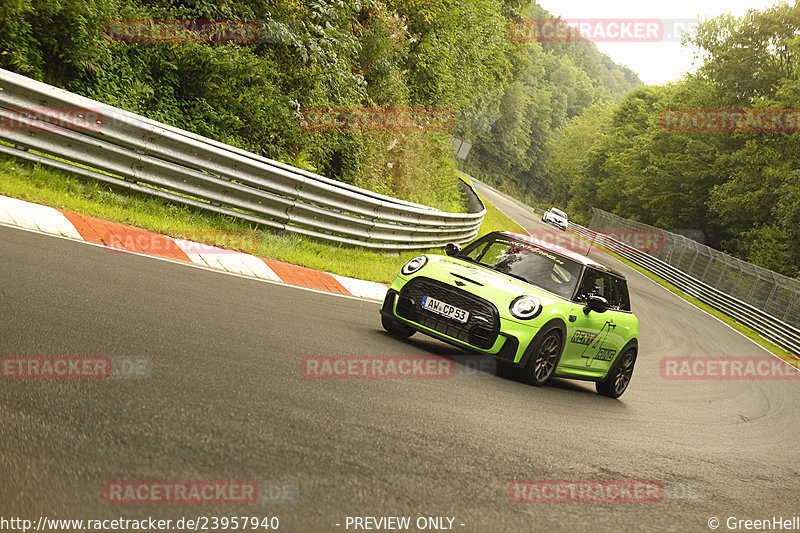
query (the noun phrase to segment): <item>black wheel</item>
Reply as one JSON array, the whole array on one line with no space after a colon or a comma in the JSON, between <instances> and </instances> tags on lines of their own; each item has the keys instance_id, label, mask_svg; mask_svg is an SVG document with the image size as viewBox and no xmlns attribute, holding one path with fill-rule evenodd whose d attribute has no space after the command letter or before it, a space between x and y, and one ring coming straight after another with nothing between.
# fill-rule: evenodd
<instances>
[{"instance_id":1,"label":"black wheel","mask_svg":"<svg viewBox=\"0 0 800 533\"><path fill-rule=\"evenodd\" d=\"M382 325L386 331L395 336L401 338L407 338L414 334L415 330L398 322L394 321L386 316L382 315L381 318Z\"/></svg>"},{"instance_id":2,"label":"black wheel","mask_svg":"<svg viewBox=\"0 0 800 533\"><path fill-rule=\"evenodd\" d=\"M561 332L556 329L550 331L541 337L533 349L524 369L524 378L527 383L536 386L541 386L551 379L554 374L560 358L562 349Z\"/></svg>"},{"instance_id":3,"label":"black wheel","mask_svg":"<svg viewBox=\"0 0 800 533\"><path fill-rule=\"evenodd\" d=\"M605 381L596 383L596 389L599 394L615 399L621 396L627 388L631 379L633 373L636 357L636 351L630 348L629 350L620 355L610 370Z\"/></svg>"}]
</instances>

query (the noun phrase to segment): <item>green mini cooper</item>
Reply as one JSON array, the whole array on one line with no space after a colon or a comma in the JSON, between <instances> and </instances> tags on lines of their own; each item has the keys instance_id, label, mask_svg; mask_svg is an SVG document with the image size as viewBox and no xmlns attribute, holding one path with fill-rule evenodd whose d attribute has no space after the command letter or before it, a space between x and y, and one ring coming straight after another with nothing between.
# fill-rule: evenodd
<instances>
[{"instance_id":1,"label":"green mini cooper","mask_svg":"<svg viewBox=\"0 0 800 533\"><path fill-rule=\"evenodd\" d=\"M638 350L638 320L631 311L626 279L622 275L583 256L558 249L530 237L508 232L493 232L462 248L451 243L445 248L447 256L425 255L409 260L391 284L381 309L383 327L393 335L405 338L417 331L473 352L489 355L520 370L526 382L539 386L556 377L595 381L598 393L613 398L621 396L630 382Z\"/></svg>"}]
</instances>

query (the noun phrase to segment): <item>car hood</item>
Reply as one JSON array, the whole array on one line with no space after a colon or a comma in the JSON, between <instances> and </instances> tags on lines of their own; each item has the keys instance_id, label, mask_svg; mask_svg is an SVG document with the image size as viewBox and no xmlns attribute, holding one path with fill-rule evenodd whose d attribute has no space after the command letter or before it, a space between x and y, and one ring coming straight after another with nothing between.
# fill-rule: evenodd
<instances>
[{"instance_id":1,"label":"car hood","mask_svg":"<svg viewBox=\"0 0 800 533\"><path fill-rule=\"evenodd\" d=\"M429 264L419 271L418 275L428 277L442 281L492 301L500 299L510 301L519 296L524 294L536 296L545 304L550 303L563 303L568 300L534 285L490 269L458 258L435 255L429 255ZM463 283L462 287L456 281Z\"/></svg>"}]
</instances>

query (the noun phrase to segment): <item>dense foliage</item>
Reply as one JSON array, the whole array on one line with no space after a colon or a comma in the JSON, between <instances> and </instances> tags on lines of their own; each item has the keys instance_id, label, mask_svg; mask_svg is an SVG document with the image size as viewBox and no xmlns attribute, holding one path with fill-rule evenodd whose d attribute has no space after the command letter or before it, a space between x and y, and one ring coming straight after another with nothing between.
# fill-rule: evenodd
<instances>
[{"instance_id":1,"label":"dense foliage","mask_svg":"<svg viewBox=\"0 0 800 533\"><path fill-rule=\"evenodd\" d=\"M697 72L671 85L635 89L616 106L596 106L572 120L549 146L548 177L551 200L561 205L568 204L571 212L587 219L593 206L664 228L700 230L705 236L706 243L760 265L794 277L800 275L800 133L789 124L788 131L677 131L661 126L661 111L672 109L800 109L800 5L779 4L763 11L751 11L740 19L726 16L704 21L685 43L699 49L701 64Z\"/></svg>"},{"instance_id":2,"label":"dense foliage","mask_svg":"<svg viewBox=\"0 0 800 533\"><path fill-rule=\"evenodd\" d=\"M511 69L507 82L482 95L482 105L473 105L462 112L456 135L474 145L464 165L466 170L505 190L524 197L546 199L552 196L547 175L547 145L557 131L571 119L580 116L590 107L617 101L641 83L635 73L626 67L614 64L607 56L601 54L592 42L514 42L506 53ZM514 6L506 6L504 13L509 20L524 19L548 19L554 16L535 4L524 3Z\"/></svg>"},{"instance_id":3,"label":"dense foliage","mask_svg":"<svg viewBox=\"0 0 800 533\"><path fill-rule=\"evenodd\" d=\"M356 185L445 208L460 206L453 177L455 166L449 136L454 133L481 144L472 159L495 180L506 177L516 184L533 185L542 171L544 144L551 131L598 99L618 98L639 81L630 71L616 67L590 44L541 46L512 42L508 32L509 19L543 12L525 0L231 0L5 0L0 3L0 66L108 103ZM455 131L311 131L301 126L302 110L317 107L450 107L463 125ZM257 43L160 42L131 44L109 40L103 33L108 21L198 19L260 21Z\"/></svg>"}]
</instances>

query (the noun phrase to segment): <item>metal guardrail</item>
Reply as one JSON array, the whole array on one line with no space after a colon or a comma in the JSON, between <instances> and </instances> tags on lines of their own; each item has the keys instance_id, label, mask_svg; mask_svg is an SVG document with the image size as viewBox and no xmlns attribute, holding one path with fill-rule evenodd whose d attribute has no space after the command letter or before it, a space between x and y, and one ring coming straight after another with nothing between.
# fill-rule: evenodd
<instances>
[{"instance_id":1,"label":"metal guardrail","mask_svg":"<svg viewBox=\"0 0 800 533\"><path fill-rule=\"evenodd\" d=\"M687 294L728 315L757 332L768 340L794 354L800 356L800 329L784 322L753 306L702 282L650 254L619 241L605 234L570 222L568 230L596 245L615 253L633 263L657 275Z\"/></svg>"},{"instance_id":2,"label":"metal guardrail","mask_svg":"<svg viewBox=\"0 0 800 533\"><path fill-rule=\"evenodd\" d=\"M781 321L800 328L800 280L789 277L734 257L679 234L662 230L640 222L631 220L597 209L594 213L590 228L602 228L608 232L620 230L625 234L635 233L656 235L659 239L647 251L655 257L713 288L749 304Z\"/></svg>"},{"instance_id":3,"label":"metal guardrail","mask_svg":"<svg viewBox=\"0 0 800 533\"><path fill-rule=\"evenodd\" d=\"M775 344L800 357L800 329L784 320L769 313L769 303L776 300L773 290L762 309L757 307L706 283L679 269L656 256L622 242L602 232L590 228L601 228L609 233L617 229L637 229L662 234L666 241L669 236L680 237L660 229L624 219L596 208L593 208L594 215L589 228L570 222L567 230L597 246L604 248L657 275L684 292L744 324ZM527 206L522 202L487 185L482 184L523 208L540 216L544 215L544 210ZM800 308L800 298L790 297L787 307L782 308L782 318L796 316L794 305ZM704 273L708 273L710 269L708 264L702 267ZM748 292L751 296L756 292L754 284ZM689 261L692 266L699 266L696 261ZM772 274L772 280L780 275L766 271Z\"/></svg>"},{"instance_id":4,"label":"metal guardrail","mask_svg":"<svg viewBox=\"0 0 800 533\"><path fill-rule=\"evenodd\" d=\"M0 123L0 139L14 146L0 144L1 153L61 169L123 189L143 193L244 220L274 229L290 231L330 241L376 249L395 250L439 247L449 242L466 242L476 237L486 209L471 187L460 179L462 194L472 208L470 213L450 213L365 190L308 172L81 96L0 68ZM33 117L20 125L20 117L24 112Z\"/></svg>"}]
</instances>

